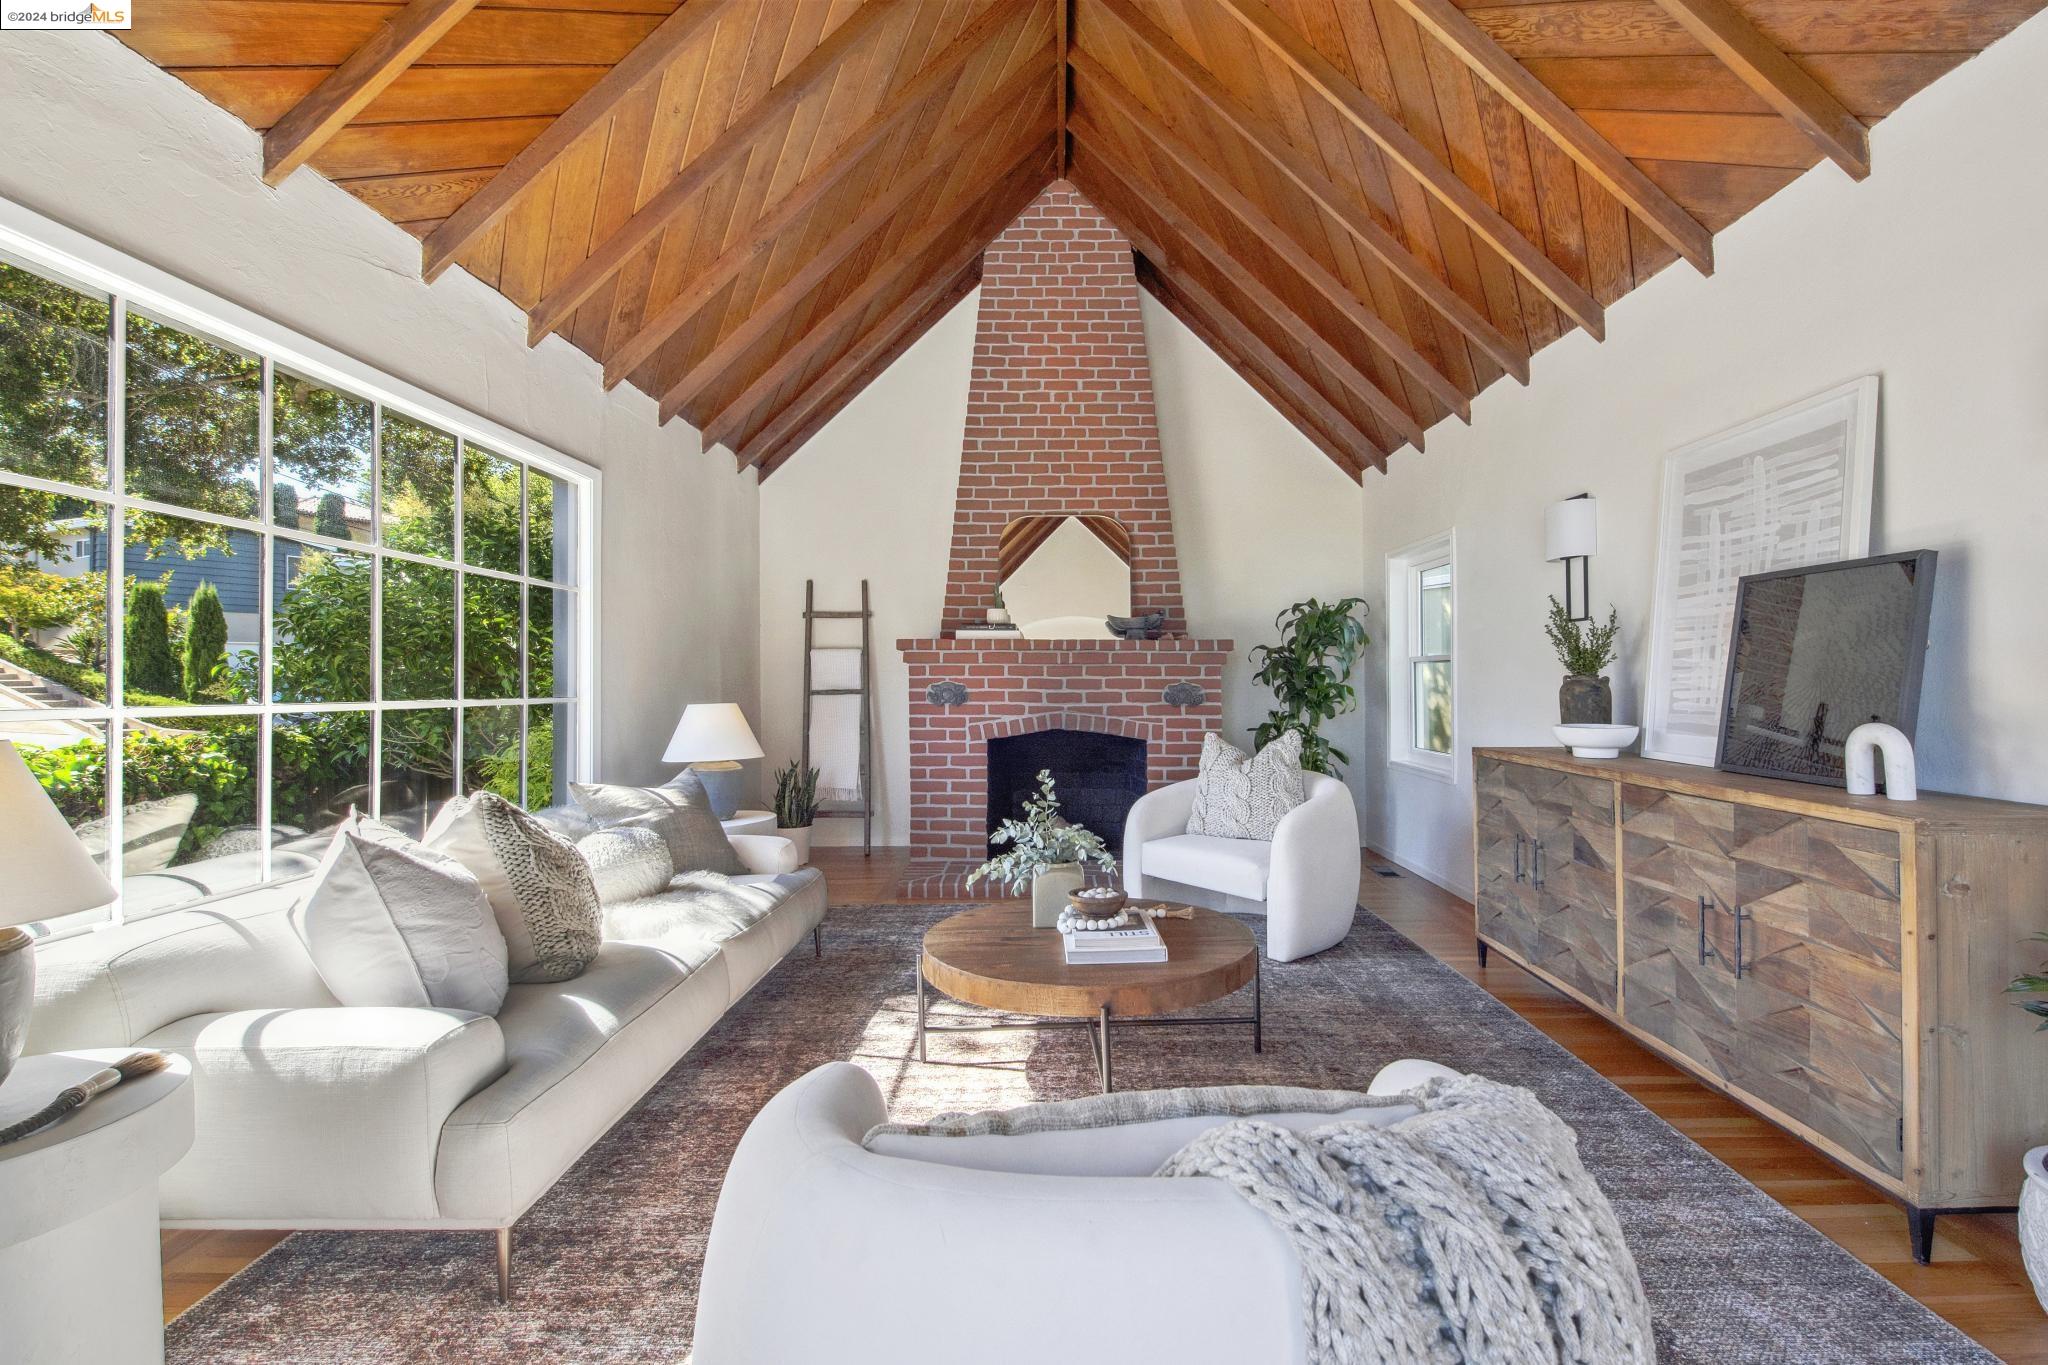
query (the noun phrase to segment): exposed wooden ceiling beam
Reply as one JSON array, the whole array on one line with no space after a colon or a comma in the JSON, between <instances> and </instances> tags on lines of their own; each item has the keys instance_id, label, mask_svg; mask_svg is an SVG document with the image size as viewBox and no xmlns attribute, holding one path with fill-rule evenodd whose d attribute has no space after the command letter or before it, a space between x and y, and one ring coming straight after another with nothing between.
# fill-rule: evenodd
<instances>
[{"instance_id":1,"label":"exposed wooden ceiling beam","mask_svg":"<svg viewBox=\"0 0 2048 1365\"><path fill-rule=\"evenodd\" d=\"M1075 72L1087 80L1090 92L1101 97L1185 173L1227 209L1267 250L1284 262L1319 295L1452 412L1470 423L1470 397L1448 378L1285 229L1207 163L1156 114L1087 53L1077 50L1071 55Z\"/></svg>"},{"instance_id":2,"label":"exposed wooden ceiling beam","mask_svg":"<svg viewBox=\"0 0 2048 1365\"><path fill-rule=\"evenodd\" d=\"M998 189L993 216L982 210L991 201L987 195L966 205L959 213L927 225L910 244L882 264L824 316L816 321L702 428L706 446L722 442L740 454L743 466L783 440L787 432L805 420L801 411L846 375L864 367L839 362L771 417L763 428L736 441L742 423L752 424L757 409L786 382L800 374L825 344L876 302L907 286L912 297L869 332L868 341L897 330L929 302L940 282L950 280L978 261L990 237L1018 214L1043 187L1021 171ZM938 267L927 268L927 256L955 236L965 237ZM868 344L863 340L851 349L857 352Z\"/></svg>"},{"instance_id":3,"label":"exposed wooden ceiling beam","mask_svg":"<svg viewBox=\"0 0 2048 1365\"><path fill-rule=\"evenodd\" d=\"M799 63L774 88L714 140L671 181L606 238L536 306L529 318L530 346L558 328L613 275L668 227L730 163L750 152L764 125L838 69L853 44L888 15L888 4L867 4ZM833 151L832 165L813 172L805 181L843 171L884 137L900 119L958 78L961 67L1017 16L1000 2L991 6L885 101L881 109ZM768 235L757 227L750 235L756 241Z\"/></svg>"},{"instance_id":4,"label":"exposed wooden ceiling beam","mask_svg":"<svg viewBox=\"0 0 2048 1365\"><path fill-rule=\"evenodd\" d=\"M806 177L729 248L648 319L631 338L605 359L606 384L611 386L635 370L721 290L748 267L771 252L779 234L833 186L870 150L902 113L899 109L883 126L856 135L855 144L834 152L825 165ZM1043 50L961 118L954 128L914 169L900 179L895 204L915 191L923 177L948 164L964 143L984 133L989 124L1014 108L1045 80L1053 58L1050 50Z\"/></svg>"},{"instance_id":5,"label":"exposed wooden ceiling beam","mask_svg":"<svg viewBox=\"0 0 2048 1365\"><path fill-rule=\"evenodd\" d=\"M1203 108L1226 123L1402 281L1520 383L1529 382L1531 360L1526 349L1510 341L1490 320L1446 283L1431 266L1379 225L1353 194L1347 193L1320 172L1303 152L1229 93L1211 72L1127 0L1094 0L1177 77Z\"/></svg>"},{"instance_id":6,"label":"exposed wooden ceiling beam","mask_svg":"<svg viewBox=\"0 0 2048 1365\"><path fill-rule=\"evenodd\" d=\"M1363 464L1342 451L1342 447L1257 369L1210 327L1209 323L1140 257L1138 275L1140 285L1196 335L1228 367L1240 377L1306 439L1356 482L1362 473Z\"/></svg>"},{"instance_id":7,"label":"exposed wooden ceiling beam","mask_svg":"<svg viewBox=\"0 0 2048 1365\"><path fill-rule=\"evenodd\" d=\"M1059 140L1060 173L1063 177L1069 165L1070 153L1067 132L1070 98L1069 56L1071 45L1072 19L1072 0L1053 0L1056 16L1057 135Z\"/></svg>"},{"instance_id":8,"label":"exposed wooden ceiling beam","mask_svg":"<svg viewBox=\"0 0 2048 1365\"><path fill-rule=\"evenodd\" d=\"M1334 110L1378 146L1383 153L1454 214L1483 242L1504 257L1570 318L1597 339L1604 337L1604 310L1591 295L1380 106L1258 0L1217 0L1311 87Z\"/></svg>"},{"instance_id":9,"label":"exposed wooden ceiling beam","mask_svg":"<svg viewBox=\"0 0 2048 1365\"><path fill-rule=\"evenodd\" d=\"M886 348L876 354L865 368L848 381L778 448L766 452L758 464L759 477L765 479L776 471L865 389L869 383L913 345L980 281L978 269L956 281L955 285L929 308L891 338Z\"/></svg>"},{"instance_id":10,"label":"exposed wooden ceiling beam","mask_svg":"<svg viewBox=\"0 0 2048 1365\"><path fill-rule=\"evenodd\" d=\"M1397 0L1425 31L1445 45L1608 191L1703 274L1713 273L1712 234L1553 92L1449 0Z\"/></svg>"},{"instance_id":11,"label":"exposed wooden ceiling beam","mask_svg":"<svg viewBox=\"0 0 2048 1365\"><path fill-rule=\"evenodd\" d=\"M1346 468L1354 477L1365 460L1384 472L1386 457L1380 446L1231 311L1188 274L1171 269L1167 252L1135 220L1089 171L1076 167L1075 180L1099 210L1120 229L1152 269L1166 279L1187 303L1200 309L1213 331L1228 338L1240 353L1258 365L1272 382L1301 410L1312 413L1342 448L1364 451L1364 461L1353 456Z\"/></svg>"},{"instance_id":12,"label":"exposed wooden ceiling beam","mask_svg":"<svg viewBox=\"0 0 2048 1365\"><path fill-rule=\"evenodd\" d=\"M661 397L660 420L666 422L691 402L827 278L858 247L887 224L909 195L968 150L965 140L950 134L914 167L909 169L873 204L838 233L770 295L754 307L740 324L722 337L702 357L691 363ZM1004 167L998 178L1005 182L1028 166L1036 166L1052 149L1049 128ZM951 221L953 212L937 215L941 228Z\"/></svg>"},{"instance_id":13,"label":"exposed wooden ceiling beam","mask_svg":"<svg viewBox=\"0 0 2048 1365\"><path fill-rule=\"evenodd\" d=\"M554 165L584 133L604 122L641 83L658 75L682 51L713 28L721 16L736 5L737 0L687 0L504 166L483 188L469 198L430 235L423 246L423 275L432 282L473 242L509 211L518 195Z\"/></svg>"},{"instance_id":14,"label":"exposed wooden ceiling beam","mask_svg":"<svg viewBox=\"0 0 2048 1365\"><path fill-rule=\"evenodd\" d=\"M382 24L365 42L263 134L264 182L275 187L314 155L473 8L478 0L415 0Z\"/></svg>"},{"instance_id":15,"label":"exposed wooden ceiling beam","mask_svg":"<svg viewBox=\"0 0 2048 1365\"><path fill-rule=\"evenodd\" d=\"M1083 113L1070 122L1070 132L1093 151L1105 174L1144 203L1184 246L1200 257L1281 330L1316 357L1391 430L1420 451L1424 446L1424 430L1418 418L1383 390L1346 355L1268 288L1254 269L1215 240L1174 203L1166 189L1130 167L1127 159L1117 156L1117 144ZM1156 265L1166 270L1178 256L1145 249Z\"/></svg>"},{"instance_id":16,"label":"exposed wooden ceiling beam","mask_svg":"<svg viewBox=\"0 0 2048 1365\"><path fill-rule=\"evenodd\" d=\"M1868 177L1871 167L1867 127L1726 0L1658 0L1658 5L1728 67L1746 86L1812 140L1820 150L1857 181Z\"/></svg>"}]
</instances>

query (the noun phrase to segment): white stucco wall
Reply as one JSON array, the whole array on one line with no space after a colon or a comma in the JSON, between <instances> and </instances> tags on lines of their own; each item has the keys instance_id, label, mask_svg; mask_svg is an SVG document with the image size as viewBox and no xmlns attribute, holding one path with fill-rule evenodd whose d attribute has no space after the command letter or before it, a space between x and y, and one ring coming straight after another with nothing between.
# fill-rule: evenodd
<instances>
[{"instance_id":1,"label":"white stucco wall","mask_svg":"<svg viewBox=\"0 0 2048 1365\"><path fill-rule=\"evenodd\" d=\"M762 486L761 597L764 745L774 763L795 755L799 743L803 589L815 577L821 606L854 606L863 576L869 580L876 613L877 716L882 775L878 843L907 842L906 673L894 646L897 638L932 635L940 618L965 415L978 293L953 310ZM1193 632L1237 641L1224 689L1227 734L1241 745L1270 703L1244 656L1252 645L1277 638L1272 617L1284 606L1307 595L1340 596L1361 591L1360 492L1354 485L1169 313L1141 295L1187 615ZM1354 714L1329 731L1339 745L1356 754L1363 745L1363 718ZM819 840L858 842L858 821L821 824Z\"/></svg>"},{"instance_id":2,"label":"white stucco wall","mask_svg":"<svg viewBox=\"0 0 2048 1365\"><path fill-rule=\"evenodd\" d=\"M1641 720L1662 457L1669 450L1867 372L1883 376L1873 554L1933 547L1941 556L1918 744L1922 786L2048 802L2048 715L2040 681L2048 672L2048 534L2048 271L2042 268L2041 222L2048 221L2048 181L2026 169L2048 163L2048 20L2036 19L1918 96L1873 131L1874 176L1859 186L1825 162L1720 236L1713 279L1676 265L1610 309L1604 345L1577 333L1539 354L1529 388L1498 384L1475 402L1472 425L1434 427L1426 456L1401 455L1386 476L1368 475L1362 507L1367 574L1383 609L1385 554L1428 533L1457 530L1457 786L1384 765L1384 654L1374 658L1367 840L1417 869L1470 893L1470 746L1550 742L1559 669L1540 632L1546 594L1559 591L1559 567L1542 560L1542 511L1552 501L1585 491L1600 499L1600 550L1591 567L1595 608L1618 607L1625 635L1614 679L1619 720Z\"/></svg>"},{"instance_id":3,"label":"white stucco wall","mask_svg":"<svg viewBox=\"0 0 2048 1365\"><path fill-rule=\"evenodd\" d=\"M623 781L666 775L658 756L684 703L731 699L757 710L757 500L753 479L735 475L727 456L701 454L697 434L681 421L657 427L655 402L623 386L606 395L596 363L558 338L527 349L524 317L511 302L457 268L430 287L420 279L418 243L318 174L302 170L273 191L260 180L260 136L105 33L13 32L0 47L0 195L373 366L603 470L598 772Z\"/></svg>"}]
</instances>

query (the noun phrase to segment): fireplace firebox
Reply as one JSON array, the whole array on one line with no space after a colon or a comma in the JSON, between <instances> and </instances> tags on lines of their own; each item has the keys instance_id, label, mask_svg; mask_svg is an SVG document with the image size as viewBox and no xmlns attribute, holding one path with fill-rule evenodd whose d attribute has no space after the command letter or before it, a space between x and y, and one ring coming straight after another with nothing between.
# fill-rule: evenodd
<instances>
[{"instance_id":1,"label":"fireplace firebox","mask_svg":"<svg viewBox=\"0 0 2048 1365\"><path fill-rule=\"evenodd\" d=\"M988 830L991 836L1002 820L1023 817L1025 803L1037 793L1039 771L1051 771L1064 818L1099 835L1112 853L1120 854L1125 817L1147 787L1147 744L1142 738L1063 729L1048 729L1020 735L992 738L987 743ZM990 842L990 855L1002 851Z\"/></svg>"}]
</instances>

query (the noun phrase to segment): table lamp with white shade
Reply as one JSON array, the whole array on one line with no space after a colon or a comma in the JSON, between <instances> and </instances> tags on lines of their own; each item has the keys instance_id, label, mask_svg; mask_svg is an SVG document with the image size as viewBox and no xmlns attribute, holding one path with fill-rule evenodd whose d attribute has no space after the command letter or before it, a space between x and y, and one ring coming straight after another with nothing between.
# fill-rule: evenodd
<instances>
[{"instance_id":1,"label":"table lamp with white shade","mask_svg":"<svg viewBox=\"0 0 2048 1365\"><path fill-rule=\"evenodd\" d=\"M0 827L7 835L0 843L0 1081L4 1081L24 1044L34 995L35 977L31 936L16 926L105 906L116 898L115 890L32 774L11 742L0 740Z\"/></svg>"},{"instance_id":2,"label":"table lamp with white shade","mask_svg":"<svg viewBox=\"0 0 2048 1365\"><path fill-rule=\"evenodd\" d=\"M704 784L719 820L731 819L738 809L743 783L740 762L764 757L764 753L739 706L733 703L700 703L686 706L662 759L666 762L687 764Z\"/></svg>"}]
</instances>

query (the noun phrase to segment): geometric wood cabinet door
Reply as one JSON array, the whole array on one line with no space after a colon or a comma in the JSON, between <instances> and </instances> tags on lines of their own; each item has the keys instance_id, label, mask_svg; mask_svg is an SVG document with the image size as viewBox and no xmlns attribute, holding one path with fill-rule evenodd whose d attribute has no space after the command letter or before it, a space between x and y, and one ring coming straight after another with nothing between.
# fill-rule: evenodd
<instances>
[{"instance_id":1,"label":"geometric wood cabinet door","mask_svg":"<svg viewBox=\"0 0 2048 1365\"><path fill-rule=\"evenodd\" d=\"M1617 925L1615 898L1614 784L1527 765L1482 762L1478 768L1477 857L1478 873L1478 936L1482 944L1500 947L1523 965L1551 978L1611 1012L1618 1002Z\"/></svg>"},{"instance_id":2,"label":"geometric wood cabinet door","mask_svg":"<svg viewBox=\"0 0 2048 1365\"><path fill-rule=\"evenodd\" d=\"M1936 1212L2014 1206L2024 1151L2048 1140L2048 1044L2002 989L2043 955L2031 936L2048 932L2048 808L1924 791L1916 802L1852 796L1835 789L1634 758L1587 762L1556 749L1475 749L1475 913L1478 938L1604 1015L1643 1043L1806 1140L1906 1203L1915 1257L1926 1260Z\"/></svg>"}]
</instances>

